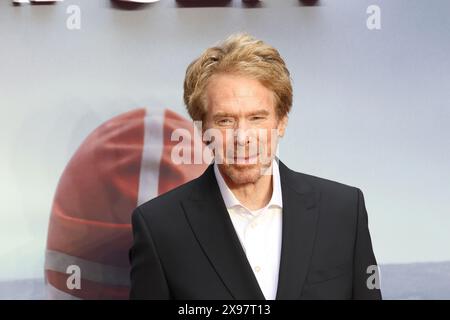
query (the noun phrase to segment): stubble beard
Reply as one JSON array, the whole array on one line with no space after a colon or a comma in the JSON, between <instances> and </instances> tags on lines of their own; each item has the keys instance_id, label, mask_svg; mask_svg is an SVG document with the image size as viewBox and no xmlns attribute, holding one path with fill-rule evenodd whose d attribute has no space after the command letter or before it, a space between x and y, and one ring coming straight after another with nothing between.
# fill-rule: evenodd
<instances>
[{"instance_id":1,"label":"stubble beard","mask_svg":"<svg viewBox=\"0 0 450 320\"><path fill-rule=\"evenodd\" d=\"M271 166L271 162L267 163L261 163L258 159L258 163L252 164L235 164L237 163L232 164L224 163L222 166L223 173L233 182L233 184L239 185L246 184L255 183L266 173L268 168Z\"/></svg>"}]
</instances>

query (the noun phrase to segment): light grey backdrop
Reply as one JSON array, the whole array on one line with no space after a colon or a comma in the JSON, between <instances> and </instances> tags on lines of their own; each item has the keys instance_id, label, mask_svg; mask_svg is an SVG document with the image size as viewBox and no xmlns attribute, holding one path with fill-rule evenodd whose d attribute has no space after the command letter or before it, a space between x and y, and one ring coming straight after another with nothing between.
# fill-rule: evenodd
<instances>
[{"instance_id":1,"label":"light grey backdrop","mask_svg":"<svg viewBox=\"0 0 450 320\"><path fill-rule=\"evenodd\" d=\"M204 49L234 32L246 31L277 47L291 70L294 86L294 102L287 133L280 147L280 156L292 169L357 186L364 191L375 253L380 263L428 262L450 260L450 41L449 1L396 0L392 1L321 1L319 7L301 7L297 1L263 1L260 8L244 8L239 1L232 1L228 7L204 8L177 7L174 0L167 0L135 10L119 10L105 0L67 0L56 5L14 7L8 0L0 0L0 280L42 277L46 233L51 204L58 179L72 154L87 135L101 123L120 113L142 106L159 108L167 107L187 117L182 101L182 84L186 66ZM67 7L73 3L81 7L81 30L66 29ZM381 8L381 30L367 30L367 6L375 4Z\"/></svg>"}]
</instances>

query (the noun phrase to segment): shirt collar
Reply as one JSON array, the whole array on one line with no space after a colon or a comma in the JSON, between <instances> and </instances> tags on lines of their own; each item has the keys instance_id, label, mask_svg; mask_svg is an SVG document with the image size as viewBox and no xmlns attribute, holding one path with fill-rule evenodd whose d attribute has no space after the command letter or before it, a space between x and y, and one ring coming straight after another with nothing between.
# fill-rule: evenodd
<instances>
[{"instance_id":1,"label":"shirt collar","mask_svg":"<svg viewBox=\"0 0 450 320\"><path fill-rule=\"evenodd\" d=\"M214 161L214 171L217 182L223 199L227 209L229 209L235 206L240 206L245 208L235 196L226 183L221 174L219 170L218 165ZM282 200L281 183L280 178L279 167L276 159L273 159L272 164L272 176L273 174L272 183L273 189L271 198L269 202L266 207L275 206L282 208Z\"/></svg>"}]
</instances>

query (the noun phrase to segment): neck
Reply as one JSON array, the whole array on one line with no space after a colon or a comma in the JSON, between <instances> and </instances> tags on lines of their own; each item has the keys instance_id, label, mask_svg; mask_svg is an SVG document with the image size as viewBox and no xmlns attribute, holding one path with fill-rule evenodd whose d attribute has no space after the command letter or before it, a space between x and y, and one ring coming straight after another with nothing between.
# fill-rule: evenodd
<instances>
[{"instance_id":1,"label":"neck","mask_svg":"<svg viewBox=\"0 0 450 320\"><path fill-rule=\"evenodd\" d=\"M261 208L267 205L271 198L273 190L273 175L261 175L258 180L252 183L242 184L236 184L230 179L226 175L222 175L227 185L233 193L238 200L247 208L251 210L256 210Z\"/></svg>"}]
</instances>

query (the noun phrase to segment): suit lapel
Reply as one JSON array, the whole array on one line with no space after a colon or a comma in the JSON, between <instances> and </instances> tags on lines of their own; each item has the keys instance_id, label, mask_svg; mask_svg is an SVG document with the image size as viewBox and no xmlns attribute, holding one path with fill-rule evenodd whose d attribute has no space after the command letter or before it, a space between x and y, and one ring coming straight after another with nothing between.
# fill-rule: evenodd
<instances>
[{"instance_id":1,"label":"suit lapel","mask_svg":"<svg viewBox=\"0 0 450 320\"><path fill-rule=\"evenodd\" d=\"M185 213L191 227L199 243L222 281L234 299L257 300L265 298L259 286L241 245L220 193L220 190L216 181L213 169L213 165L210 165L205 172L198 180L196 188L189 199L182 202Z\"/></svg>"},{"instance_id":2,"label":"suit lapel","mask_svg":"<svg viewBox=\"0 0 450 320\"><path fill-rule=\"evenodd\" d=\"M299 298L307 273L312 254L318 217L318 195L307 183L295 178L296 174L289 169L279 160L280 175L282 190L283 205L282 244L279 277L277 295L276 299L286 300Z\"/></svg>"}]
</instances>

